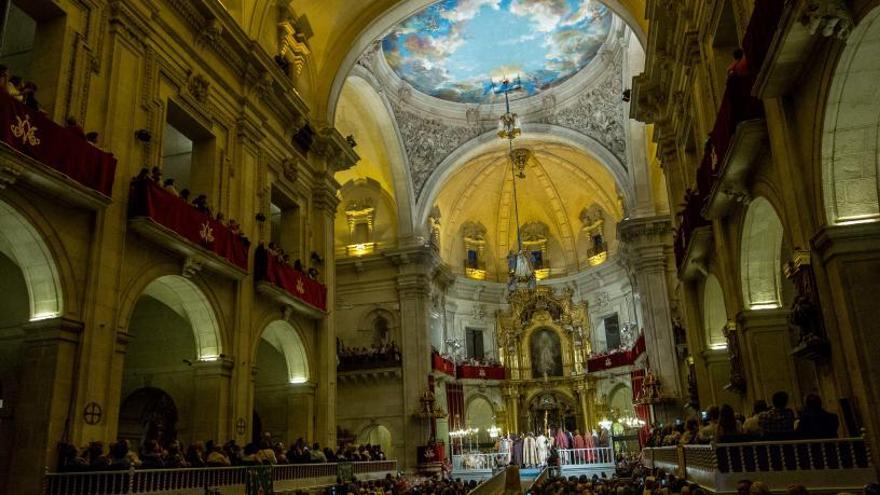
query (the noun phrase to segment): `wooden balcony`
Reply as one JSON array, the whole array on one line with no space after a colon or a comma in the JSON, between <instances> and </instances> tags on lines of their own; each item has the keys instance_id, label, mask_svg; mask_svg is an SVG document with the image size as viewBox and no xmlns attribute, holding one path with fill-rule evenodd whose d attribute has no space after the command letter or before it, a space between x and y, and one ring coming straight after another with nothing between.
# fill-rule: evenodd
<instances>
[{"instance_id":1,"label":"wooden balcony","mask_svg":"<svg viewBox=\"0 0 880 495\"><path fill-rule=\"evenodd\" d=\"M754 168L758 160L769 151L767 127L765 119L754 119L742 122L737 126L736 131L720 164L707 201L702 213L703 217L710 220L722 218L728 214L734 205L748 202L750 198L748 192L748 179L750 171Z\"/></svg>"},{"instance_id":2,"label":"wooden balcony","mask_svg":"<svg viewBox=\"0 0 880 495\"><path fill-rule=\"evenodd\" d=\"M402 375L401 366L394 367L366 368L353 370L337 371L337 380L340 385L345 384L373 384L389 380L401 379Z\"/></svg>"},{"instance_id":3,"label":"wooden balcony","mask_svg":"<svg viewBox=\"0 0 880 495\"><path fill-rule=\"evenodd\" d=\"M825 493L860 492L865 484L877 482L877 472L866 443L861 437L860 438L830 439L728 443L646 448L644 454L646 466L672 473L713 493L737 493L737 483L744 479L761 480L773 492L784 492L791 484L801 484L811 491L817 491Z\"/></svg>"}]
</instances>

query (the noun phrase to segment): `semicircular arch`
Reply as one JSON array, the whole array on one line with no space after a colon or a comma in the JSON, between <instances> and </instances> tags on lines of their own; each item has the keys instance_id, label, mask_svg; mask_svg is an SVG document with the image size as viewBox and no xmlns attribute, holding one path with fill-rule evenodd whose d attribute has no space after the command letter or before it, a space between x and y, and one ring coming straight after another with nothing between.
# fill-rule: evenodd
<instances>
[{"instance_id":1,"label":"semicircular arch","mask_svg":"<svg viewBox=\"0 0 880 495\"><path fill-rule=\"evenodd\" d=\"M297 328L286 320L274 320L266 326L261 334L261 339L266 341L282 354L286 365L289 382L295 384L306 383L311 379L310 362L306 346Z\"/></svg>"},{"instance_id":2,"label":"semicircular arch","mask_svg":"<svg viewBox=\"0 0 880 495\"><path fill-rule=\"evenodd\" d=\"M596 139L567 128L550 124L534 124L523 124L523 133L528 136L528 142L552 143L568 147L594 159L608 170L627 205L634 205L635 195L626 165ZM417 225L422 225L427 222L433 206L444 185L455 172L480 156L497 150L500 143L496 133L492 130L478 136L459 147L451 153L436 167L427 180L416 204L417 214L415 220Z\"/></svg>"},{"instance_id":3,"label":"semicircular arch","mask_svg":"<svg viewBox=\"0 0 880 495\"><path fill-rule=\"evenodd\" d=\"M0 251L18 266L22 273L27 287L29 307L29 317L31 321L62 316L64 309L64 303L61 274L52 251L42 235L28 218L7 202L0 200Z\"/></svg>"},{"instance_id":4,"label":"semicircular arch","mask_svg":"<svg viewBox=\"0 0 880 495\"><path fill-rule=\"evenodd\" d=\"M702 312L703 332L705 341L705 345L709 348L722 348L726 346L726 340L723 333L728 320L726 306L723 289L717 277L713 274L709 274L704 281L702 297Z\"/></svg>"},{"instance_id":5,"label":"semicircular arch","mask_svg":"<svg viewBox=\"0 0 880 495\"><path fill-rule=\"evenodd\" d=\"M782 282L781 265L782 245L784 234L782 222L770 202L765 197L758 197L749 204L743 224L740 253L740 270L743 299L746 309L767 309L780 307Z\"/></svg>"}]
</instances>

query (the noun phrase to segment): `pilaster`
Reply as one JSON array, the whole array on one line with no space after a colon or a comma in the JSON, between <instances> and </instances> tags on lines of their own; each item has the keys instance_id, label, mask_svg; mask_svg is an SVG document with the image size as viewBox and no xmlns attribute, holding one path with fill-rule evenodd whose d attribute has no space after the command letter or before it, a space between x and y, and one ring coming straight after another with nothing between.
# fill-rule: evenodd
<instances>
[{"instance_id":1,"label":"pilaster","mask_svg":"<svg viewBox=\"0 0 880 495\"><path fill-rule=\"evenodd\" d=\"M679 399L684 396L676 355L670 301L672 295L669 289L671 237L672 232L670 219L666 216L624 219L619 225L619 237L623 243L622 258L634 281L634 292L639 292L644 320L643 324L647 341L647 350L649 358L649 366L660 380L663 395L670 398Z\"/></svg>"},{"instance_id":2,"label":"pilaster","mask_svg":"<svg viewBox=\"0 0 880 495\"><path fill-rule=\"evenodd\" d=\"M78 350L83 327L83 323L63 318L54 318L28 323L22 327L26 336L22 352L20 389L25 392L20 397L16 410L15 437L10 472L18 474L12 478L8 493L35 493L46 465L54 467L57 458L56 442L70 442L70 427L72 422L82 420L71 406L80 369L78 365ZM104 418L100 413L95 419L99 422ZM98 407L103 414L104 408L99 402Z\"/></svg>"},{"instance_id":3,"label":"pilaster","mask_svg":"<svg viewBox=\"0 0 880 495\"><path fill-rule=\"evenodd\" d=\"M226 358L220 358L212 361L199 361L193 363L194 377L197 385L193 390L194 394L193 401L195 413L192 418L192 438L216 439L231 438L234 433L234 422L231 417L232 406L231 387L231 379L234 361Z\"/></svg>"},{"instance_id":4,"label":"pilaster","mask_svg":"<svg viewBox=\"0 0 880 495\"><path fill-rule=\"evenodd\" d=\"M740 347L747 386L746 394L749 403L759 399L769 400L776 391L785 391L789 393L792 404L801 404L801 396L797 380L795 362L791 355L792 341L788 325L788 309L766 309L764 310L744 310L737 315L737 325L740 331Z\"/></svg>"}]
</instances>

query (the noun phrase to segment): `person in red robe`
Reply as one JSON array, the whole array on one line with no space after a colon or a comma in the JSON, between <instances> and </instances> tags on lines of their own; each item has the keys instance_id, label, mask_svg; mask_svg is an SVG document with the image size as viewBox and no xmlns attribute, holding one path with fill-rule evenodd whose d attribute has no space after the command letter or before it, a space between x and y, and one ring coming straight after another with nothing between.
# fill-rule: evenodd
<instances>
[{"instance_id":1,"label":"person in red robe","mask_svg":"<svg viewBox=\"0 0 880 495\"><path fill-rule=\"evenodd\" d=\"M595 450L594 451L595 446L594 437L591 431L587 431L584 437L585 446L586 450L586 462L591 463L595 462L596 457Z\"/></svg>"},{"instance_id":2,"label":"person in red robe","mask_svg":"<svg viewBox=\"0 0 880 495\"><path fill-rule=\"evenodd\" d=\"M576 429L574 433L574 447L575 451L574 460L575 464L583 464L585 460L585 454L586 442L584 437L580 433L579 429Z\"/></svg>"}]
</instances>

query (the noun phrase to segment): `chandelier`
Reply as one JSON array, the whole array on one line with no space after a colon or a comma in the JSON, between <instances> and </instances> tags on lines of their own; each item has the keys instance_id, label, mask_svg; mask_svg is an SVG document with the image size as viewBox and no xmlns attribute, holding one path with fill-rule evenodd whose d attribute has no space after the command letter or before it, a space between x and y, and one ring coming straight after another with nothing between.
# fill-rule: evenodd
<instances>
[{"instance_id":1,"label":"chandelier","mask_svg":"<svg viewBox=\"0 0 880 495\"><path fill-rule=\"evenodd\" d=\"M505 99L505 113L499 117L497 136L508 142L508 157L510 161L513 184L513 198L517 248L515 252L511 250L508 255L508 294L523 287L535 289L537 281L535 271L531 263L530 254L523 247L518 211L517 187L516 178L524 179L526 166L532 155L528 149L514 149L514 140L522 134L521 122L517 114L510 111L509 92L519 90L523 87L518 76L515 80L505 79L497 86L492 83L494 94L503 94Z\"/></svg>"}]
</instances>

